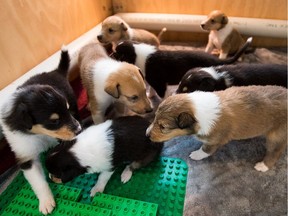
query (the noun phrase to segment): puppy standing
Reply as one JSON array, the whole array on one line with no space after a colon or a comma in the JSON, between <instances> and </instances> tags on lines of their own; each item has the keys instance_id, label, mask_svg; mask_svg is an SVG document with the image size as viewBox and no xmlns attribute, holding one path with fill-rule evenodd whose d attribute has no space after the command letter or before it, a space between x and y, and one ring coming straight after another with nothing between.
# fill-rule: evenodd
<instances>
[{"instance_id":1,"label":"puppy standing","mask_svg":"<svg viewBox=\"0 0 288 216\"><path fill-rule=\"evenodd\" d=\"M96 192L103 192L107 183L117 167L121 166L124 163L130 162L121 174L121 181L124 183L128 182L132 176L133 171L147 165L159 156L164 143L153 143L145 136L145 132L150 123L143 118L138 116L127 116L112 120L108 120L103 123L89 127L79 134L75 140L58 145L48 153L46 160L46 166L52 180L57 183L63 182L64 183L84 173L100 173L96 184L91 190L90 196L94 196Z\"/></svg>"},{"instance_id":2,"label":"puppy standing","mask_svg":"<svg viewBox=\"0 0 288 216\"><path fill-rule=\"evenodd\" d=\"M209 36L208 43L206 47L205 52L211 53L214 47L216 47L220 52L219 58L221 59L225 59L229 54L233 54L237 52L243 45L245 43L242 37L236 29L229 23L228 18L224 13L218 10L213 10L208 16L206 20L201 23L201 26L203 30L205 30L210 31Z\"/></svg>"},{"instance_id":3,"label":"puppy standing","mask_svg":"<svg viewBox=\"0 0 288 216\"><path fill-rule=\"evenodd\" d=\"M197 90L202 91L216 91L223 90L232 86L264 85L276 85L288 88L287 87L287 65L269 64L239 64L235 65L224 65L215 67L203 68L194 68L188 71L183 77L175 93L187 93L192 92Z\"/></svg>"},{"instance_id":4,"label":"puppy standing","mask_svg":"<svg viewBox=\"0 0 288 216\"><path fill-rule=\"evenodd\" d=\"M39 157L40 153L57 144L57 139L70 140L81 131L81 127L79 123L73 116L78 117L78 113L76 101L73 91L67 79L67 74L70 59L67 50L62 50L60 62L57 69L51 72L39 74L32 77L22 85L16 89L12 96L3 107L1 111L2 118L1 123L6 138L19 161L20 167L23 171L25 177L30 184L39 201L39 211L44 214L51 213L56 204L48 184L45 179Z\"/></svg>"},{"instance_id":5,"label":"puppy standing","mask_svg":"<svg viewBox=\"0 0 288 216\"><path fill-rule=\"evenodd\" d=\"M162 35L166 30L166 28L163 28L157 37L153 34L145 30L141 29L139 29L131 28L124 20L117 16L111 16L107 18L102 22L102 27L101 32L97 37L100 43L112 43L116 46L119 42L126 40L136 41L153 45L157 47L160 45L160 40Z\"/></svg>"},{"instance_id":6,"label":"puppy standing","mask_svg":"<svg viewBox=\"0 0 288 216\"><path fill-rule=\"evenodd\" d=\"M170 96L159 105L154 121L145 132L153 142L162 142L177 136L188 135L195 135L199 140L203 142L203 146L198 150L191 153L190 156L192 160L200 160L211 155L220 147L232 140L237 140L250 138L263 135L266 137L267 147L267 151L263 161L256 164L254 169L264 172L271 168L276 162L284 151L287 144L287 89L279 86L250 86L246 87L232 87L223 91L215 92L195 92L187 94L181 94Z\"/></svg>"},{"instance_id":7,"label":"puppy standing","mask_svg":"<svg viewBox=\"0 0 288 216\"><path fill-rule=\"evenodd\" d=\"M116 100L127 106L131 110L139 114L144 114L152 111L151 104L146 95L146 91L144 79L138 67L124 62L119 62L109 57L104 49L100 44L94 43L84 46L79 53L79 60L80 72L83 84L87 91L89 106L93 120L95 124L103 122L105 113L108 107Z\"/></svg>"}]
</instances>

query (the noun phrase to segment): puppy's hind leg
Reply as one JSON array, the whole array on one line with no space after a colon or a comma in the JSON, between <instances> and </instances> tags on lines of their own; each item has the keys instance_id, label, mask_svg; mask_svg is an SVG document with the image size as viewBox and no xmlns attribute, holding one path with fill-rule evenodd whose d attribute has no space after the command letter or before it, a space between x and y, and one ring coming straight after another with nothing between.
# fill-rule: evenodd
<instances>
[{"instance_id":1,"label":"puppy's hind leg","mask_svg":"<svg viewBox=\"0 0 288 216\"><path fill-rule=\"evenodd\" d=\"M263 160L263 161L257 163L254 167L257 171L265 172L272 168L278 160L284 151L287 145L287 130L285 126L285 130L281 130L276 132L274 131L269 133L266 137L266 154Z\"/></svg>"},{"instance_id":2,"label":"puppy's hind leg","mask_svg":"<svg viewBox=\"0 0 288 216\"><path fill-rule=\"evenodd\" d=\"M106 185L114 172L115 171L107 172L109 171L104 171L99 174L98 179L96 183L93 188L92 188L90 192L90 196L92 197L98 192L103 192L105 188Z\"/></svg>"},{"instance_id":3,"label":"puppy's hind leg","mask_svg":"<svg viewBox=\"0 0 288 216\"><path fill-rule=\"evenodd\" d=\"M160 152L162 148L161 144L156 144L159 145L159 149L156 149L156 148L150 151L144 159L137 161L133 161L131 164L127 165L121 175L121 180L124 184L128 182L131 178L134 170L136 170L142 167L144 167L154 160L158 155L159 157Z\"/></svg>"}]
</instances>

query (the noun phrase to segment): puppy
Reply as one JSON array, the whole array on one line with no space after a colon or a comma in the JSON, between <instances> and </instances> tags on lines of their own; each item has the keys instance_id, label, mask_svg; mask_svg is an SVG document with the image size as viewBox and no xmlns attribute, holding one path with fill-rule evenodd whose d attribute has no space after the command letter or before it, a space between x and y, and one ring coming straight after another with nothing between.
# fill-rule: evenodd
<instances>
[{"instance_id":1,"label":"puppy","mask_svg":"<svg viewBox=\"0 0 288 216\"><path fill-rule=\"evenodd\" d=\"M192 92L197 90L204 91L214 91L223 90L232 86L264 85L275 85L282 86L287 88L287 65L267 64L239 64L235 65L225 65L216 67L202 68L195 68L188 71L183 77L175 93L187 93Z\"/></svg>"},{"instance_id":2,"label":"puppy","mask_svg":"<svg viewBox=\"0 0 288 216\"><path fill-rule=\"evenodd\" d=\"M96 192L103 192L106 185L116 168L120 166L124 163L130 162L121 174L121 181L124 183L128 182L132 176L133 171L147 165L159 156L164 143L153 143L145 136L145 132L150 123L143 118L138 116L127 116L112 120L108 120L103 123L89 127L76 137L73 141L64 143L57 146L48 153L46 160L46 164L51 180L57 183L64 183L84 173L100 173L97 183L91 190L90 196L94 196Z\"/></svg>"},{"instance_id":3,"label":"puppy","mask_svg":"<svg viewBox=\"0 0 288 216\"><path fill-rule=\"evenodd\" d=\"M184 74L190 69L196 67L205 67L217 65L229 64L235 62L241 55L250 44L252 42L252 38L249 38L244 46L239 51L236 55L231 58L223 60L211 55L204 52L198 51L179 51L159 50L154 46L149 45L145 44L138 44L127 41L121 43L117 46L113 57L119 60L134 64L140 68L143 73L146 80L151 87L154 88L158 95L162 98L164 97L166 90L167 84L173 85L177 85L180 81Z\"/></svg>"},{"instance_id":4,"label":"puppy","mask_svg":"<svg viewBox=\"0 0 288 216\"><path fill-rule=\"evenodd\" d=\"M202 22L201 25L202 29L205 30L210 31L209 36L208 43L206 47L205 52L211 53L214 47L216 47L220 52L219 58L221 59L225 59L229 54L233 54L237 52L244 44L245 42L244 40L238 31L230 24L227 16L222 12L218 10L214 10L208 15L207 19Z\"/></svg>"},{"instance_id":5,"label":"puppy","mask_svg":"<svg viewBox=\"0 0 288 216\"><path fill-rule=\"evenodd\" d=\"M106 110L115 100L124 104L131 110L139 114L144 114L152 111L151 103L146 95L146 89L144 79L138 67L124 62L119 62L109 57L101 44L94 43L84 46L79 53L79 59L80 73L84 87L86 88L89 102L89 106L92 116L92 118L95 124L103 122Z\"/></svg>"},{"instance_id":6,"label":"puppy","mask_svg":"<svg viewBox=\"0 0 288 216\"><path fill-rule=\"evenodd\" d=\"M75 97L71 87L68 82L67 77L67 73L70 59L67 50L62 50L60 62L57 69L51 72L36 75L25 82L23 85L19 86L3 107L1 111L1 124L5 135L11 147L19 161L20 167L23 171L25 177L30 184L39 201L39 211L44 214L51 213L55 206L55 202L53 196L43 173L43 170L39 158L40 153L57 144L57 139L70 140L74 138L81 130L81 126L75 118L78 118L78 111Z\"/></svg>"},{"instance_id":7,"label":"puppy","mask_svg":"<svg viewBox=\"0 0 288 216\"><path fill-rule=\"evenodd\" d=\"M266 137L267 147L267 151L263 160L255 165L255 169L259 171L265 172L271 168L276 162L284 151L287 144L287 89L279 86L250 86L246 87L232 87L223 91L213 92L201 92L199 91L187 94L178 94L169 97L160 104L153 122L146 131L146 135L154 142L162 142L177 136L188 135L195 135L199 140L203 142L203 146L198 150L191 153L190 158L194 160L200 160L211 155L220 147L232 140L237 140L250 138L262 135Z\"/></svg>"},{"instance_id":8,"label":"puppy","mask_svg":"<svg viewBox=\"0 0 288 216\"><path fill-rule=\"evenodd\" d=\"M122 41L127 40L135 41L149 44L153 45L157 47L160 45L160 40L162 36L162 35L166 30L166 28L163 28L157 37L153 34L145 30L141 29L139 29L131 28L124 20L117 16L110 16L105 19L102 23L102 28L100 33L97 37L98 41L102 43L111 43L115 45Z\"/></svg>"}]
</instances>

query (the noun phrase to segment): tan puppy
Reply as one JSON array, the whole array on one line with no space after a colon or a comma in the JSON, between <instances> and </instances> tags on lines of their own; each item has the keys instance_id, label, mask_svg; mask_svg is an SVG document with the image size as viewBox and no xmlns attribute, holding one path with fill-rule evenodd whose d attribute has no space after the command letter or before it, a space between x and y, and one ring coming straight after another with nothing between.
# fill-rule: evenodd
<instances>
[{"instance_id":1,"label":"tan puppy","mask_svg":"<svg viewBox=\"0 0 288 216\"><path fill-rule=\"evenodd\" d=\"M147 129L146 134L154 142L166 141L176 136L189 135L195 135L199 140L203 142L203 146L198 150L191 153L190 158L194 160L200 160L209 156L214 153L217 149L232 140L237 140L250 138L262 135L266 136L267 144L267 152L263 161L256 164L254 169L264 172L271 168L279 158L285 149L287 144L287 89L279 86L249 86L247 87L232 87L223 91L215 92L195 92L187 94L181 94L170 96L159 105L154 121Z\"/></svg>"},{"instance_id":2,"label":"tan puppy","mask_svg":"<svg viewBox=\"0 0 288 216\"><path fill-rule=\"evenodd\" d=\"M97 124L103 122L105 113L108 107L116 100L127 106L131 110L139 114L147 113L152 111L151 104L146 95L146 89L144 80L138 67L124 62L119 62L109 57L101 44L96 43L92 43L85 46L80 50L78 62L79 62L80 72L83 84L87 91L89 107L91 112L94 123Z\"/></svg>"},{"instance_id":3,"label":"tan puppy","mask_svg":"<svg viewBox=\"0 0 288 216\"><path fill-rule=\"evenodd\" d=\"M201 26L203 30L205 30L210 31L209 36L208 43L206 47L205 52L211 53L214 47L215 48L216 47L220 52L219 58L221 59L225 59L229 54L233 54L237 52L244 44L245 42L242 37L239 33L228 21L228 17L222 12L218 10L213 10L208 16L206 20L201 23Z\"/></svg>"},{"instance_id":4,"label":"tan puppy","mask_svg":"<svg viewBox=\"0 0 288 216\"><path fill-rule=\"evenodd\" d=\"M97 37L100 43L113 43L115 47L120 42L125 40L129 40L150 44L158 47L160 44L160 39L162 35L166 30L166 28L163 28L160 33L159 32L158 38L153 34L145 30L141 29L139 29L131 28L124 20L117 16L110 16L105 19L102 23L102 27L101 32Z\"/></svg>"}]
</instances>

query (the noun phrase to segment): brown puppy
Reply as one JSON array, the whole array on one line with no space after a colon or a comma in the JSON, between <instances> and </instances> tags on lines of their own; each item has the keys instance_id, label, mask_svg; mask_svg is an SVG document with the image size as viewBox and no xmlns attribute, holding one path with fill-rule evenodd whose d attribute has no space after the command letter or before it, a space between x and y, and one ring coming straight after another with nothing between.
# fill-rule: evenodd
<instances>
[{"instance_id":1,"label":"brown puppy","mask_svg":"<svg viewBox=\"0 0 288 216\"><path fill-rule=\"evenodd\" d=\"M102 23L102 27L101 32L97 37L100 43L112 43L115 47L119 42L123 41L128 40L150 44L158 47L160 44L160 39L162 35L166 30L166 28L163 28L157 37L153 34L145 30L141 29L139 29L131 28L124 20L117 16L110 16L105 19Z\"/></svg>"},{"instance_id":2,"label":"brown puppy","mask_svg":"<svg viewBox=\"0 0 288 216\"><path fill-rule=\"evenodd\" d=\"M103 122L105 113L108 107L116 100L126 106L133 111L139 114L147 113L152 111L151 104L146 95L146 89L144 80L138 67L124 62L119 62L109 57L101 44L96 43L92 43L83 47L80 51L78 61L80 69L80 73L83 84L87 91L89 107L92 115L92 118L95 124Z\"/></svg>"},{"instance_id":3,"label":"brown puppy","mask_svg":"<svg viewBox=\"0 0 288 216\"><path fill-rule=\"evenodd\" d=\"M218 10L214 10L208 15L207 19L202 22L201 25L202 29L205 30L210 31L209 36L208 43L206 47L205 52L211 53L214 47L216 47L220 52L219 58L221 59L225 59L229 54L233 54L237 52L244 44L245 42L242 37L239 33L228 21L228 17L222 12Z\"/></svg>"},{"instance_id":4,"label":"brown puppy","mask_svg":"<svg viewBox=\"0 0 288 216\"><path fill-rule=\"evenodd\" d=\"M191 153L190 156L192 160L200 160L211 155L220 147L232 140L237 140L250 138L262 135L266 136L267 144L267 153L263 160L255 165L256 170L264 172L271 168L279 158L285 149L287 144L287 89L279 86L250 86L246 87L232 87L223 91L213 92L201 92L199 91L187 94L182 94L170 96L159 105L154 121L147 129L146 134L152 141L157 142L165 141L177 136L188 135L195 135L199 140L203 142L203 146L198 150Z\"/></svg>"}]
</instances>

